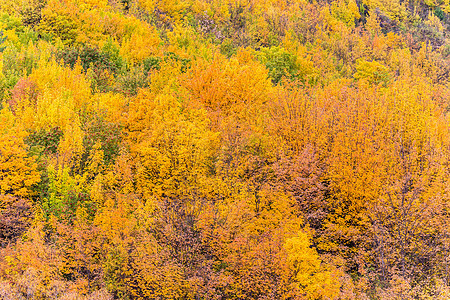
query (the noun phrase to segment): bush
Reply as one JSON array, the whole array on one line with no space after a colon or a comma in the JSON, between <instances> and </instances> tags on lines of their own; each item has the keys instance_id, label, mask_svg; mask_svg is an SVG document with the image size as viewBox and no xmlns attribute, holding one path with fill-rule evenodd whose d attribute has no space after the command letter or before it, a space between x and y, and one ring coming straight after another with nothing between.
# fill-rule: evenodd
<instances>
[{"instance_id":1,"label":"bush","mask_svg":"<svg viewBox=\"0 0 450 300\"><path fill-rule=\"evenodd\" d=\"M41 12L44 7L45 7L46 1L44 0L30 0L22 4L22 6L20 10L20 13L23 24L29 26L34 27L38 25L42 18L42 14Z\"/></svg>"},{"instance_id":2,"label":"bush","mask_svg":"<svg viewBox=\"0 0 450 300\"><path fill-rule=\"evenodd\" d=\"M298 77L298 67L296 63L296 56L279 47L273 47L269 48L262 48L259 55L259 59L266 67L269 71L269 76L272 80L273 84L279 84L284 76L290 79L294 79Z\"/></svg>"},{"instance_id":3,"label":"bush","mask_svg":"<svg viewBox=\"0 0 450 300\"><path fill-rule=\"evenodd\" d=\"M122 61L117 57L111 57L114 53L102 51L94 47L88 46L82 47L72 47L64 49L57 54L57 58L63 60L65 64L73 68L79 60L84 71L88 71L91 79L92 88L101 92L107 92L110 88L112 74L117 74L122 68Z\"/></svg>"},{"instance_id":4,"label":"bush","mask_svg":"<svg viewBox=\"0 0 450 300\"><path fill-rule=\"evenodd\" d=\"M353 75L355 79L367 79L371 83L379 84L380 83L386 83L389 81L390 77L389 71L387 67L376 61L372 61L358 60L356 68L357 72Z\"/></svg>"},{"instance_id":5,"label":"bush","mask_svg":"<svg viewBox=\"0 0 450 300\"><path fill-rule=\"evenodd\" d=\"M32 219L32 211L30 203L25 200L21 198L14 197L9 195L0 195L0 246L5 247L8 243L13 242L20 236L24 233L30 224Z\"/></svg>"},{"instance_id":6,"label":"bush","mask_svg":"<svg viewBox=\"0 0 450 300\"><path fill-rule=\"evenodd\" d=\"M116 62L110 60L110 55L94 47L88 45L81 47L70 47L60 51L57 55L57 59L62 59L65 64L73 68L79 59L82 66L85 71L90 68L95 70L98 69L102 70L107 69L113 72L117 72L120 66L118 66Z\"/></svg>"},{"instance_id":7,"label":"bush","mask_svg":"<svg viewBox=\"0 0 450 300\"><path fill-rule=\"evenodd\" d=\"M81 159L82 167L87 164L88 158L96 143L100 142L101 146L104 156L104 163L108 165L114 162L120 151L121 133L122 128L118 124L114 123L110 123L98 116L96 116L86 123L84 129L86 133L84 137L83 144L85 151Z\"/></svg>"},{"instance_id":8,"label":"bush","mask_svg":"<svg viewBox=\"0 0 450 300\"><path fill-rule=\"evenodd\" d=\"M61 129L57 127L47 130L43 129L33 132L26 138L25 142L29 145L32 150L36 151L40 154L48 155L49 154L56 154L58 149L59 143L62 137L63 137L63 133Z\"/></svg>"}]
</instances>

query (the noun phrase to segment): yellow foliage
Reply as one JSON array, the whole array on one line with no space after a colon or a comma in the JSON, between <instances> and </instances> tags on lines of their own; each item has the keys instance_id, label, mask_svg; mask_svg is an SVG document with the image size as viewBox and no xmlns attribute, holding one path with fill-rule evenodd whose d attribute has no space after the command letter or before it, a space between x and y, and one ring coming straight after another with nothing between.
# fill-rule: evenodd
<instances>
[{"instance_id":1,"label":"yellow foliage","mask_svg":"<svg viewBox=\"0 0 450 300\"><path fill-rule=\"evenodd\" d=\"M170 0L139 0L139 4L148 12L152 13L156 10L159 10L164 16L165 14L167 18L172 19L176 22L180 21L183 17L184 13L192 4L193 0L178 0L174 1Z\"/></svg>"},{"instance_id":2,"label":"yellow foliage","mask_svg":"<svg viewBox=\"0 0 450 300\"><path fill-rule=\"evenodd\" d=\"M54 61L47 63L41 63L40 68L33 71L29 78L33 82L37 85L38 93L37 99L31 99L25 98L19 101L17 113L26 128L35 130L42 129L49 129L58 127L64 132L64 138L60 145L60 150L62 161L69 162L74 157L82 152L82 142L84 134L81 128L81 122L80 117L85 111L91 98L91 94L90 85L82 71L81 66L77 65L73 70L59 65Z\"/></svg>"},{"instance_id":3,"label":"yellow foliage","mask_svg":"<svg viewBox=\"0 0 450 300\"><path fill-rule=\"evenodd\" d=\"M402 75L403 76L409 77L413 75L413 73L412 75L413 70L411 62L412 60L412 56L411 51L407 48L403 48L405 49L397 49L393 51L389 60L389 64L391 68L395 71L398 70L398 73Z\"/></svg>"},{"instance_id":4,"label":"yellow foliage","mask_svg":"<svg viewBox=\"0 0 450 300\"><path fill-rule=\"evenodd\" d=\"M387 82L389 79L389 71L387 67L376 61L369 61L359 60L356 66L356 72L354 75L354 79L367 79L371 83L378 83Z\"/></svg>"},{"instance_id":5,"label":"yellow foliage","mask_svg":"<svg viewBox=\"0 0 450 300\"><path fill-rule=\"evenodd\" d=\"M382 13L395 20L402 20L406 18L408 14L407 11L406 3L402 2L398 0L364 0L363 3L368 6L371 11L373 11L378 8Z\"/></svg>"},{"instance_id":6,"label":"yellow foliage","mask_svg":"<svg viewBox=\"0 0 450 300\"><path fill-rule=\"evenodd\" d=\"M444 30L444 28L439 18L431 11L430 12L427 18L427 19L424 23L432 27L437 31L439 32L443 32Z\"/></svg>"},{"instance_id":7,"label":"yellow foliage","mask_svg":"<svg viewBox=\"0 0 450 300\"><path fill-rule=\"evenodd\" d=\"M75 0L76 4L82 8L104 10L108 5L108 0Z\"/></svg>"},{"instance_id":8,"label":"yellow foliage","mask_svg":"<svg viewBox=\"0 0 450 300\"><path fill-rule=\"evenodd\" d=\"M155 29L150 27L146 24L140 23L136 20L131 23L133 27L136 26L130 35L123 40L120 50L120 55L127 59L130 64L139 63L149 56L159 54L159 50L158 48L160 41L159 37Z\"/></svg>"},{"instance_id":9,"label":"yellow foliage","mask_svg":"<svg viewBox=\"0 0 450 300\"><path fill-rule=\"evenodd\" d=\"M372 36L376 36L380 34L381 34L381 28L377 15L374 10L369 11L369 15L366 20L366 24L365 27L368 32L370 32Z\"/></svg>"},{"instance_id":10,"label":"yellow foliage","mask_svg":"<svg viewBox=\"0 0 450 300\"><path fill-rule=\"evenodd\" d=\"M36 171L37 165L33 157L28 157L26 150L26 146L23 140L27 134L15 120L15 118L7 108L0 110L0 194L10 194L25 197L29 196L33 193L30 189L32 185L37 184L40 180L40 174Z\"/></svg>"},{"instance_id":11,"label":"yellow foliage","mask_svg":"<svg viewBox=\"0 0 450 300\"><path fill-rule=\"evenodd\" d=\"M420 13L409 13L406 2L398 0L338 0L326 2L299 0L47 0L0 0L0 26L6 39L0 46L0 89L0 147L0 195L38 199L32 205L37 213L29 232L9 245L0 245L0 298L4 297L5 285L33 299L61 298L103 299L89 293L103 285L119 299L347 299L386 298L448 296L448 287L443 282L448 228L450 138L448 108L447 50L443 27L450 0L424 0L432 10L424 24L436 30L436 37L423 36ZM11 205L12 209L0 211L0 237L7 230L17 230L15 221L24 211ZM83 50L83 63L94 61L86 71L79 62L72 69L53 59ZM45 181L41 183L35 160L26 151L39 152L39 168ZM422 286L435 285L436 291L418 292L426 276L432 278ZM405 276L400 277L401 258L406 265Z\"/></svg>"},{"instance_id":12,"label":"yellow foliage","mask_svg":"<svg viewBox=\"0 0 450 300\"><path fill-rule=\"evenodd\" d=\"M293 272L294 280L293 286L299 295L304 295L304 299L337 299L341 285L339 281L339 272L331 267L326 266L321 260L316 250L311 248L310 237L306 231L302 230L295 236L287 239L284 245L287 255L287 262Z\"/></svg>"},{"instance_id":13,"label":"yellow foliage","mask_svg":"<svg viewBox=\"0 0 450 300\"><path fill-rule=\"evenodd\" d=\"M128 137L132 152L136 159L137 165L137 173L138 191L144 194L147 199L152 196L160 196L189 195L192 188L208 171L207 163L208 159L213 153L217 139L217 134L209 130L209 121L204 110L191 109L185 110L180 100L169 94L154 95L146 91L142 91L130 105L129 121L127 125Z\"/></svg>"},{"instance_id":14,"label":"yellow foliage","mask_svg":"<svg viewBox=\"0 0 450 300\"><path fill-rule=\"evenodd\" d=\"M355 26L355 19L359 19L360 17L358 6L354 0L340 0L338 1L334 1L332 4L331 11L333 16L348 26L352 28Z\"/></svg>"},{"instance_id":15,"label":"yellow foliage","mask_svg":"<svg viewBox=\"0 0 450 300\"><path fill-rule=\"evenodd\" d=\"M116 93L98 93L93 95L91 101L89 101L87 111L88 109L89 114L94 114L98 116L102 116L106 122L124 124L125 120L125 115L126 109L129 99L125 98L122 94Z\"/></svg>"},{"instance_id":16,"label":"yellow foliage","mask_svg":"<svg viewBox=\"0 0 450 300\"><path fill-rule=\"evenodd\" d=\"M210 49L205 49L206 47L202 42L199 35L189 26L178 25L174 25L173 30L167 34L169 42L166 47L166 51L177 54L181 58L187 59L191 56L204 56L204 52L208 53Z\"/></svg>"},{"instance_id":17,"label":"yellow foliage","mask_svg":"<svg viewBox=\"0 0 450 300\"><path fill-rule=\"evenodd\" d=\"M268 78L267 70L259 63L254 61L250 52L243 50L234 57L229 60L220 55L216 55L211 63L205 60L199 60L192 66L191 71L186 76L186 81L185 86L191 94L192 102L208 109L212 118L213 126L219 126L220 116L235 118L250 126L254 126L263 121L253 117L258 116L264 117L264 104L268 102L274 94L275 90Z\"/></svg>"},{"instance_id":18,"label":"yellow foliage","mask_svg":"<svg viewBox=\"0 0 450 300\"><path fill-rule=\"evenodd\" d=\"M78 33L78 27L76 23L75 15L74 15L78 8L69 0L59 1L54 0L50 0L45 7L42 12L42 19L38 26L39 26L39 30L43 33L50 34L54 39L58 38L66 45L71 45L76 41Z\"/></svg>"}]
</instances>

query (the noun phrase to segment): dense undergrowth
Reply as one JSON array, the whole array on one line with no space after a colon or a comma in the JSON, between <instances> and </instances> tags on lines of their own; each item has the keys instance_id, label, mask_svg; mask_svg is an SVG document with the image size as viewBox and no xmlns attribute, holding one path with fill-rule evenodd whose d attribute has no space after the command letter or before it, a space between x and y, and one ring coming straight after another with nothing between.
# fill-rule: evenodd
<instances>
[{"instance_id":1,"label":"dense undergrowth","mask_svg":"<svg viewBox=\"0 0 450 300\"><path fill-rule=\"evenodd\" d=\"M0 6L0 299L418 299L450 299L450 101L450 4L448 0L336 0L332 1L276 0L2 0Z\"/></svg>"}]
</instances>

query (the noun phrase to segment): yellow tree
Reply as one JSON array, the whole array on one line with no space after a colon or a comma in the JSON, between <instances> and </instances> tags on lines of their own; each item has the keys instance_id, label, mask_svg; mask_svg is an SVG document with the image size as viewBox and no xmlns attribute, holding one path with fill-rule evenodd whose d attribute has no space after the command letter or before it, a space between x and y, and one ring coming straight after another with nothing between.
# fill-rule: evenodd
<instances>
[{"instance_id":1,"label":"yellow tree","mask_svg":"<svg viewBox=\"0 0 450 300\"><path fill-rule=\"evenodd\" d=\"M92 95L90 85L79 63L73 69L60 66L57 62L53 61L48 62L42 59L39 64L39 68L35 69L30 75L29 80L33 83L33 87L36 91L37 97L31 97L26 94L18 99L15 112L23 127L31 131L46 130L57 127L62 130L63 137L59 145L58 153L60 161L64 163L74 162L74 158L82 154L83 148L83 138L85 134L82 128L82 115L87 112L89 101Z\"/></svg>"},{"instance_id":2,"label":"yellow tree","mask_svg":"<svg viewBox=\"0 0 450 300\"><path fill-rule=\"evenodd\" d=\"M179 195L189 195L195 186L208 173L208 161L214 153L217 141L217 134L209 130L209 121L204 110L192 109L184 109L182 101L171 94L164 94L155 95L147 91L142 91L130 105L129 120L126 128L131 154L135 157L138 192L143 193L146 198L152 196L161 197Z\"/></svg>"},{"instance_id":3,"label":"yellow tree","mask_svg":"<svg viewBox=\"0 0 450 300\"><path fill-rule=\"evenodd\" d=\"M28 149L23 139L27 134L15 120L15 118L9 109L3 108L0 112L0 194L7 194L25 197L32 195L31 187L40 181L40 174L36 171L37 165L33 157L28 157L26 149Z\"/></svg>"},{"instance_id":4,"label":"yellow tree","mask_svg":"<svg viewBox=\"0 0 450 300\"><path fill-rule=\"evenodd\" d=\"M284 245L287 255L287 263L292 273L293 278L291 286L293 294L301 295L304 299L338 299L341 285L340 280L342 273L337 269L322 262L319 255L315 249L311 247L309 233L302 229L297 235L287 239Z\"/></svg>"}]
</instances>

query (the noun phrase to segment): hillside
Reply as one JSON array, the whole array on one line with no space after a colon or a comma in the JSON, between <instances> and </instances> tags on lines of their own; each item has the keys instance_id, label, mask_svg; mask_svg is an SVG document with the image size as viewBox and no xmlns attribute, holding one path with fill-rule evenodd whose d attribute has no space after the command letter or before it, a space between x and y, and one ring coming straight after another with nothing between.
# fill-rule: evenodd
<instances>
[{"instance_id":1,"label":"hillside","mask_svg":"<svg viewBox=\"0 0 450 300\"><path fill-rule=\"evenodd\" d=\"M322 299L375 300L450 299L450 0L233 0L1 0L0 5L0 299Z\"/></svg>"}]
</instances>

